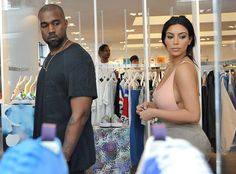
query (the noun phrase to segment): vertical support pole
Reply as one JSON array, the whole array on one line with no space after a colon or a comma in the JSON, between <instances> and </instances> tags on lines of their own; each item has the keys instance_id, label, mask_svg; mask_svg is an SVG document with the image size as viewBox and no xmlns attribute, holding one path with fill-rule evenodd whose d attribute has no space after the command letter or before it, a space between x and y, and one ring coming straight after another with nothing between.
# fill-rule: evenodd
<instances>
[{"instance_id":1,"label":"vertical support pole","mask_svg":"<svg viewBox=\"0 0 236 174\"><path fill-rule=\"evenodd\" d=\"M150 97L149 84L149 59L148 38L148 30L147 7L147 0L143 0L143 5L142 3L143 11L143 32L144 36L143 40L144 48L144 62L145 84L146 101L150 101ZM147 136L150 136L150 122L148 122L147 127Z\"/></svg>"},{"instance_id":2,"label":"vertical support pole","mask_svg":"<svg viewBox=\"0 0 236 174\"><path fill-rule=\"evenodd\" d=\"M214 39L214 43L215 41L214 48L214 66L215 86L215 118L216 140L216 172L217 174L221 174L221 135L221 107L220 86L220 82L219 75L220 71L219 67L219 63L222 56L221 48L222 40L222 35L221 30L222 32L221 17L221 0L213 0L213 19Z\"/></svg>"},{"instance_id":3,"label":"vertical support pole","mask_svg":"<svg viewBox=\"0 0 236 174\"><path fill-rule=\"evenodd\" d=\"M96 78L97 91L101 91L100 90L99 79L98 73L99 67L98 52L98 33L97 29L98 31L97 22L97 2L96 0L92 1L94 2L94 40L95 38L94 43L94 60L95 64ZM99 103L97 102L97 115L99 115L100 111L98 105L99 107ZM102 96L99 96L99 92L98 93L98 98ZM100 100L96 100L98 101Z\"/></svg>"}]
</instances>

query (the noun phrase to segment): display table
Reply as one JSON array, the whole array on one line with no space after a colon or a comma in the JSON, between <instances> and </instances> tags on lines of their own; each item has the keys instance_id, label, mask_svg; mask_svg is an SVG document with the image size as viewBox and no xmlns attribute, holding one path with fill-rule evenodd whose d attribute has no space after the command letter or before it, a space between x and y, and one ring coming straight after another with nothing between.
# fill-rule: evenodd
<instances>
[{"instance_id":1,"label":"display table","mask_svg":"<svg viewBox=\"0 0 236 174\"><path fill-rule=\"evenodd\" d=\"M102 128L98 126L94 126L95 141L96 153L96 162L93 167L94 173L99 173L103 174L110 173L117 173L121 174L125 173L129 173L130 167L131 167L130 154L130 128L128 127L114 128Z\"/></svg>"}]
</instances>

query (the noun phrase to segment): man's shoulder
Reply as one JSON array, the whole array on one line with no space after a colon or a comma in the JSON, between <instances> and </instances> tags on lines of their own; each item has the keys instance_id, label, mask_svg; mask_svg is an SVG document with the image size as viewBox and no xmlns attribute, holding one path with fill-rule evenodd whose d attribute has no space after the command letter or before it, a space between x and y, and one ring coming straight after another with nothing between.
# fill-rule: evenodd
<instances>
[{"instance_id":1,"label":"man's shoulder","mask_svg":"<svg viewBox=\"0 0 236 174\"><path fill-rule=\"evenodd\" d=\"M67 51L68 57L65 58L68 60L69 60L74 63L78 62L79 63L86 61L87 63L87 61L91 62L92 60L92 59L88 52L82 47L78 44L77 43L73 43Z\"/></svg>"}]
</instances>

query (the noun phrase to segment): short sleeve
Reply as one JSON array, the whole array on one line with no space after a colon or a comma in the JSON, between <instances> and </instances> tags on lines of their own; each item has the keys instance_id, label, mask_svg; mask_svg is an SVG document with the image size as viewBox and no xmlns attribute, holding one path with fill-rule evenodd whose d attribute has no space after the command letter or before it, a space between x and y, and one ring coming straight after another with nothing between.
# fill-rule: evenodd
<instances>
[{"instance_id":1,"label":"short sleeve","mask_svg":"<svg viewBox=\"0 0 236 174\"><path fill-rule=\"evenodd\" d=\"M92 97L93 99L97 98L97 91L96 87L95 70L94 65L91 59L91 61L85 60L87 61L82 62L74 67L73 70L69 73L68 80L69 85L68 86L68 97L78 97L83 96Z\"/></svg>"}]
</instances>

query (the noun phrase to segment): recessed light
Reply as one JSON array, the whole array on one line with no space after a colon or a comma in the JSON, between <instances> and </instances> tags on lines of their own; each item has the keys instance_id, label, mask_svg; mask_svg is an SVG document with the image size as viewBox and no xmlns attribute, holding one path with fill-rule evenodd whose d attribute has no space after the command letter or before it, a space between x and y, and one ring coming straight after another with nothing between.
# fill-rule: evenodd
<instances>
[{"instance_id":1,"label":"recessed light","mask_svg":"<svg viewBox=\"0 0 236 174\"><path fill-rule=\"evenodd\" d=\"M136 13L131 12L130 15L132 16L136 16Z\"/></svg>"},{"instance_id":2,"label":"recessed light","mask_svg":"<svg viewBox=\"0 0 236 174\"><path fill-rule=\"evenodd\" d=\"M129 29L131 30L127 29L126 28L126 32L134 32L136 30L133 29Z\"/></svg>"},{"instance_id":3,"label":"recessed light","mask_svg":"<svg viewBox=\"0 0 236 174\"><path fill-rule=\"evenodd\" d=\"M70 27L74 27L76 25L73 23L69 23L68 26Z\"/></svg>"},{"instance_id":4,"label":"recessed light","mask_svg":"<svg viewBox=\"0 0 236 174\"><path fill-rule=\"evenodd\" d=\"M72 35L79 35L81 33L79 32L71 32Z\"/></svg>"},{"instance_id":5,"label":"recessed light","mask_svg":"<svg viewBox=\"0 0 236 174\"><path fill-rule=\"evenodd\" d=\"M66 16L65 19L67 20L73 18L70 16Z\"/></svg>"},{"instance_id":6,"label":"recessed light","mask_svg":"<svg viewBox=\"0 0 236 174\"><path fill-rule=\"evenodd\" d=\"M204 13L205 10L203 9L198 10L201 12L199 13Z\"/></svg>"}]
</instances>

